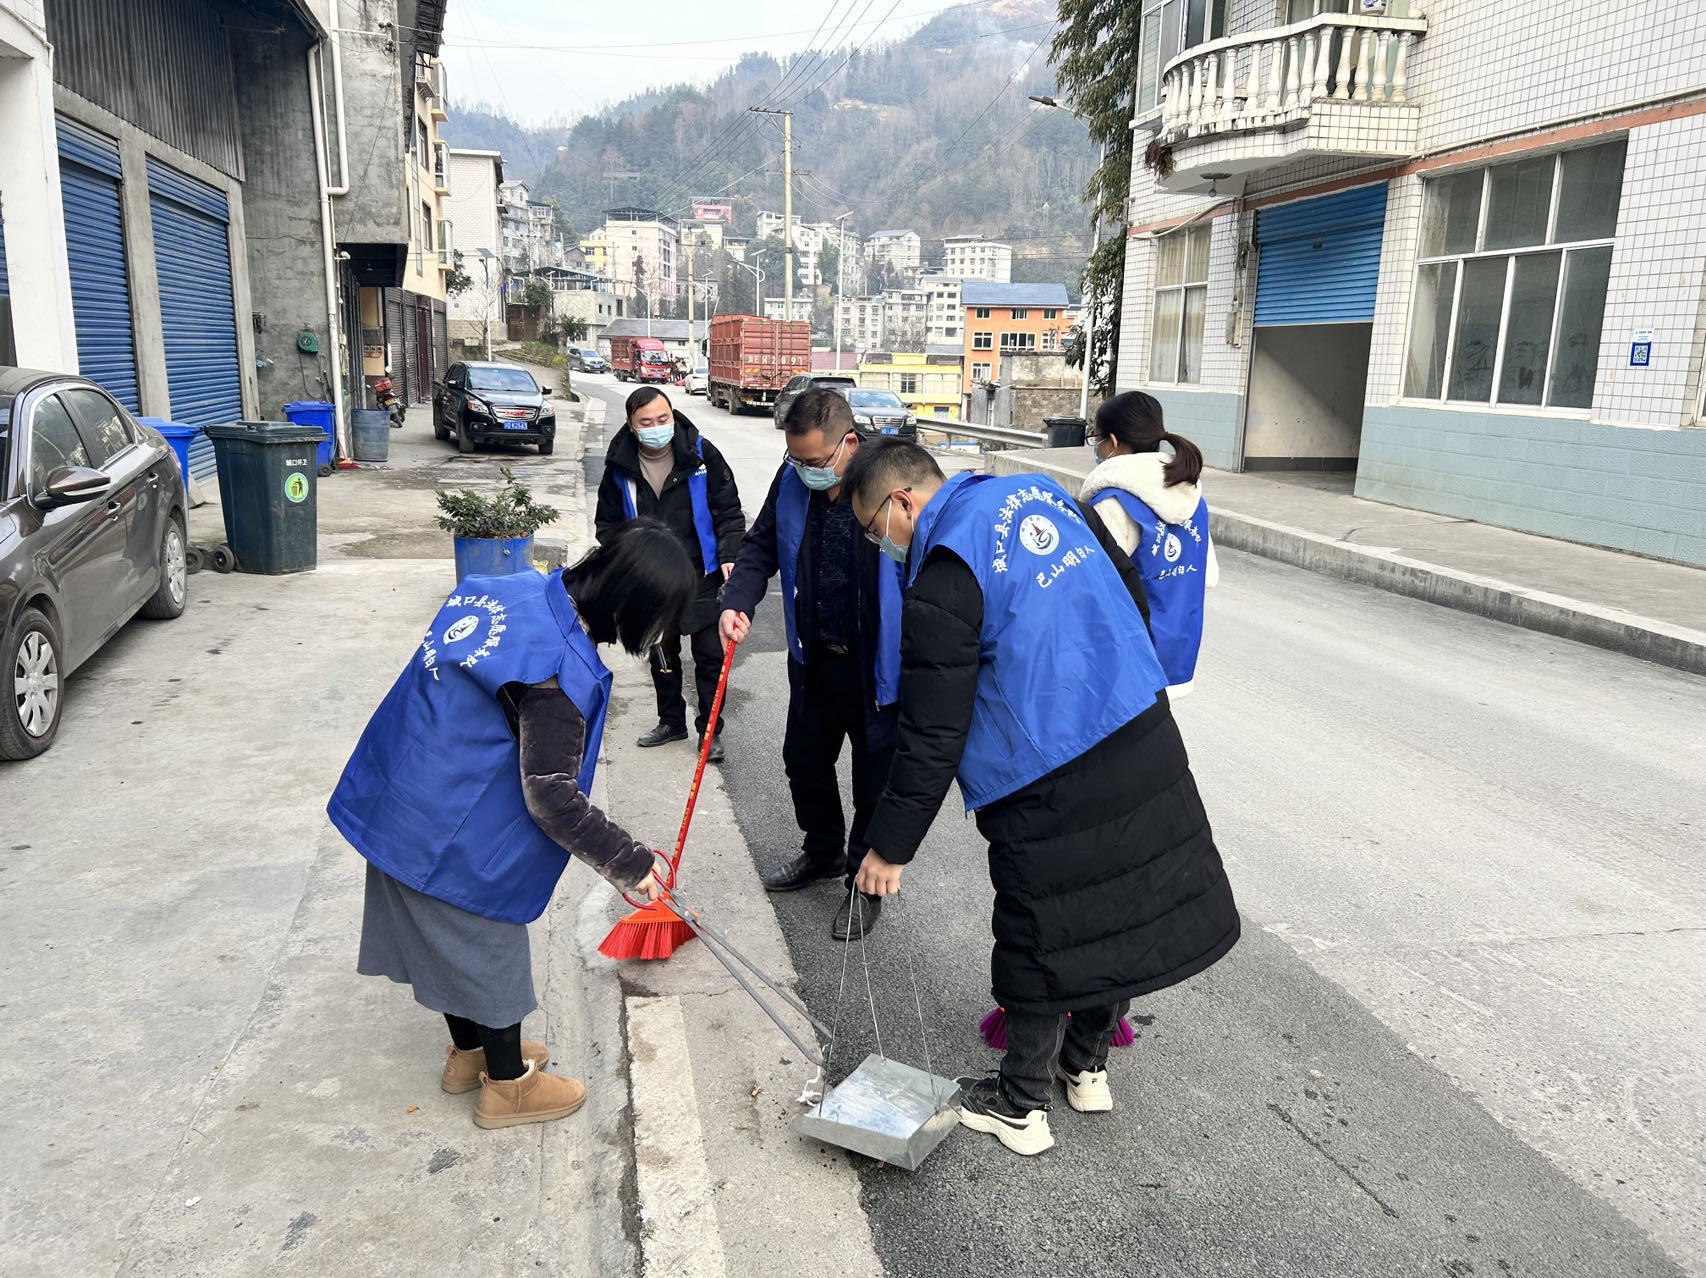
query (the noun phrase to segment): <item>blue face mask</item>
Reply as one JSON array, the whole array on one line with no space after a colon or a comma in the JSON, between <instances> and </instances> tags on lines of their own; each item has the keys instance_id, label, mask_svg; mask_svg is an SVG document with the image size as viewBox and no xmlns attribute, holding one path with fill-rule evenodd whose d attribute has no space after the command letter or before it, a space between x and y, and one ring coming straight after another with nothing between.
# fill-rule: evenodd
<instances>
[{"instance_id":1,"label":"blue face mask","mask_svg":"<svg viewBox=\"0 0 1706 1278\"><path fill-rule=\"evenodd\" d=\"M904 564L908 556L909 547L899 545L893 541L889 535L888 529L889 525L888 518L885 518L885 528L878 547L881 553L896 563ZM889 514L892 518L892 505Z\"/></svg>"},{"instance_id":2,"label":"blue face mask","mask_svg":"<svg viewBox=\"0 0 1706 1278\"><path fill-rule=\"evenodd\" d=\"M636 435L641 445L654 450L664 448L672 443L675 433L675 428L673 424L654 426L636 427Z\"/></svg>"},{"instance_id":3,"label":"blue face mask","mask_svg":"<svg viewBox=\"0 0 1706 1278\"><path fill-rule=\"evenodd\" d=\"M808 466L800 464L790 456L788 460L793 466L802 483L809 489L816 491L826 491L836 486L841 481L834 468L834 462L845 446L845 436L842 442L830 457L828 466Z\"/></svg>"}]
</instances>

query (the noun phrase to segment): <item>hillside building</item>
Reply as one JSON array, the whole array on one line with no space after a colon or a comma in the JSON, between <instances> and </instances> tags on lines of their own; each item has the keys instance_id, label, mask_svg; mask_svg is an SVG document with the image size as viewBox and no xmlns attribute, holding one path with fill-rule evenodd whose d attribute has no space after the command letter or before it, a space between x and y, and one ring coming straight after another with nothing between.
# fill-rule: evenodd
<instances>
[{"instance_id":1,"label":"hillside building","mask_svg":"<svg viewBox=\"0 0 1706 1278\"><path fill-rule=\"evenodd\" d=\"M1005 283L1011 280L1012 249L1010 245L984 239L974 235L948 236L944 241L942 269L947 275Z\"/></svg>"},{"instance_id":2,"label":"hillside building","mask_svg":"<svg viewBox=\"0 0 1706 1278\"><path fill-rule=\"evenodd\" d=\"M603 228L606 244L607 272L619 294L637 303L629 313L654 316L673 309L679 288L677 268L679 229L676 219L655 210L626 207L606 211Z\"/></svg>"},{"instance_id":3,"label":"hillside building","mask_svg":"<svg viewBox=\"0 0 1706 1278\"><path fill-rule=\"evenodd\" d=\"M897 271L916 271L921 265L922 240L914 230L877 230L865 239L862 249L864 261L873 266L887 266Z\"/></svg>"},{"instance_id":4,"label":"hillside building","mask_svg":"<svg viewBox=\"0 0 1706 1278\"><path fill-rule=\"evenodd\" d=\"M1169 173L1133 166L1118 382L1157 395L1171 428L1197 441L1211 465L1236 469L1340 470L1358 496L1580 541L1706 564L1706 411L1702 373L1706 224L1706 24L1686 5L1641 14L1608 0L1547 7L1394 1L1349 15L1297 0L1288 6L1230 5L1231 23L1163 24L1136 83L1136 151L1153 143L1170 154Z\"/></svg>"},{"instance_id":5,"label":"hillside building","mask_svg":"<svg viewBox=\"0 0 1706 1278\"><path fill-rule=\"evenodd\" d=\"M919 280L919 287L927 294L926 329L925 340L927 344L951 344L960 347L963 325L963 309L961 303L961 278L938 272L923 272Z\"/></svg>"},{"instance_id":6,"label":"hillside building","mask_svg":"<svg viewBox=\"0 0 1706 1278\"><path fill-rule=\"evenodd\" d=\"M790 318L810 323L813 314L814 300L811 296L796 295L793 299ZM764 300L763 307L765 316L774 319L781 319L784 315L785 298L780 297L769 297Z\"/></svg>"},{"instance_id":7,"label":"hillside building","mask_svg":"<svg viewBox=\"0 0 1706 1278\"><path fill-rule=\"evenodd\" d=\"M608 246L604 227L600 225L579 240L579 245L587 269L602 275L608 275Z\"/></svg>"},{"instance_id":8,"label":"hillside building","mask_svg":"<svg viewBox=\"0 0 1706 1278\"><path fill-rule=\"evenodd\" d=\"M841 341L844 348L856 352L862 352L880 348L885 345L885 299L880 295L847 297L838 302Z\"/></svg>"},{"instance_id":9,"label":"hillside building","mask_svg":"<svg viewBox=\"0 0 1706 1278\"><path fill-rule=\"evenodd\" d=\"M967 280L961 284L964 364L962 391L968 400L975 386L995 379L996 364L1002 354L1055 353L1063 348L1065 335L1071 323L1064 285L1056 283L1001 283Z\"/></svg>"},{"instance_id":10,"label":"hillside building","mask_svg":"<svg viewBox=\"0 0 1706 1278\"><path fill-rule=\"evenodd\" d=\"M883 345L899 350L922 351L926 343L928 296L926 290L910 288L893 288L883 290L881 294L883 317Z\"/></svg>"}]
</instances>

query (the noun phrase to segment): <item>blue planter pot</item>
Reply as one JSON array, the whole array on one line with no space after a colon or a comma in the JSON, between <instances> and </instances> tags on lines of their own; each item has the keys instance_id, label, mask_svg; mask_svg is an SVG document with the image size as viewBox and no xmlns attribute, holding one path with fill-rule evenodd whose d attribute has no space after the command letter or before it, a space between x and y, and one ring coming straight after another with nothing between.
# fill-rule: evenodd
<instances>
[{"instance_id":1,"label":"blue planter pot","mask_svg":"<svg viewBox=\"0 0 1706 1278\"><path fill-rule=\"evenodd\" d=\"M471 575L507 575L531 569L531 553L533 537L529 536L505 539L454 537L456 575L459 581Z\"/></svg>"}]
</instances>

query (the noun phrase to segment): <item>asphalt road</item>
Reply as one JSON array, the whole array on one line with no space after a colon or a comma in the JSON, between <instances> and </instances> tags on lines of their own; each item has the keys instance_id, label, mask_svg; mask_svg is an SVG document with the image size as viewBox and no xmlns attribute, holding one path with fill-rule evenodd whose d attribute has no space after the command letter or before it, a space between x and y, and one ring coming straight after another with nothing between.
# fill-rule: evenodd
<instances>
[{"instance_id":1,"label":"asphalt road","mask_svg":"<svg viewBox=\"0 0 1706 1278\"><path fill-rule=\"evenodd\" d=\"M1532 1274L1550 1277L1706 1273L1702 1035L1706 1028L1706 681L1239 554L1224 554L1222 587L1211 597L1198 689L1177 711L1247 925L1239 947L1203 977L1140 1002L1139 1041L1110 1064L1116 1111L1086 1116L1056 1105L1054 1151L1028 1161L961 1130L912 1175L861 1160L865 1205L885 1268L894 1275L1083 1274L1253 1275ZM842 1072L875 1047L861 961L867 958L886 1053L923 1064L909 960L938 1073L980 1072L997 1062L974 1028L988 1006L989 888L976 831L952 797L863 956L829 940L833 886L775 898L778 915L813 1008L833 1018L844 961L849 975L835 1055ZM770 865L798 846L778 753L784 720L782 639L774 594L744 646L732 686L726 781L754 858ZM686 409L734 463L749 513L762 499L781 441L768 418L732 419L696 400ZM576 386L618 402L629 388L577 377Z\"/></svg>"}]
</instances>

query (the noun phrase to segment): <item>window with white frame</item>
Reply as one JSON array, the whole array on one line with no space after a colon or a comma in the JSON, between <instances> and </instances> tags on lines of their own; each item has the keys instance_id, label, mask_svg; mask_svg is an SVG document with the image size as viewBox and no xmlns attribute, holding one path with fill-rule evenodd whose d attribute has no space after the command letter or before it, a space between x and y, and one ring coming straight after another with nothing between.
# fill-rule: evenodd
<instances>
[{"instance_id":1,"label":"window with white frame","mask_svg":"<svg viewBox=\"0 0 1706 1278\"><path fill-rule=\"evenodd\" d=\"M1056 349L1058 330L1054 328L1048 328L1043 331L1040 336L1039 349L1043 351L1052 351Z\"/></svg>"},{"instance_id":2,"label":"window with white frame","mask_svg":"<svg viewBox=\"0 0 1706 1278\"><path fill-rule=\"evenodd\" d=\"M899 374L899 393L911 395L917 393L917 376L913 374Z\"/></svg>"},{"instance_id":3,"label":"window with white frame","mask_svg":"<svg viewBox=\"0 0 1706 1278\"><path fill-rule=\"evenodd\" d=\"M1017 307L1015 308L1010 308L1010 317L1015 320L1028 318L1028 308L1023 308Z\"/></svg>"},{"instance_id":4,"label":"window with white frame","mask_svg":"<svg viewBox=\"0 0 1706 1278\"><path fill-rule=\"evenodd\" d=\"M1200 383L1211 227L1206 222L1158 237L1156 244L1156 278L1150 359L1149 381L1163 383Z\"/></svg>"},{"instance_id":5,"label":"window with white frame","mask_svg":"<svg viewBox=\"0 0 1706 1278\"><path fill-rule=\"evenodd\" d=\"M1036 349L1036 342L1037 334L1030 332L1005 332L1000 335L1000 348L1004 351L1026 351Z\"/></svg>"},{"instance_id":6,"label":"window with white frame","mask_svg":"<svg viewBox=\"0 0 1706 1278\"><path fill-rule=\"evenodd\" d=\"M1403 395L1418 399L1566 409L1591 408L1626 151L1626 139L1593 147L1528 158L1430 180L1425 188L1419 255L1404 374Z\"/></svg>"},{"instance_id":7,"label":"window with white frame","mask_svg":"<svg viewBox=\"0 0 1706 1278\"><path fill-rule=\"evenodd\" d=\"M985 350L992 349L994 332L974 332L972 344L974 350Z\"/></svg>"},{"instance_id":8,"label":"window with white frame","mask_svg":"<svg viewBox=\"0 0 1706 1278\"><path fill-rule=\"evenodd\" d=\"M1162 73L1169 62L1190 47L1227 34L1227 0L1142 0L1139 46L1139 80L1135 114L1142 115L1160 106Z\"/></svg>"},{"instance_id":9,"label":"window with white frame","mask_svg":"<svg viewBox=\"0 0 1706 1278\"><path fill-rule=\"evenodd\" d=\"M989 379L991 369L991 363L972 363L971 368L971 377L973 381L980 381Z\"/></svg>"}]
</instances>

